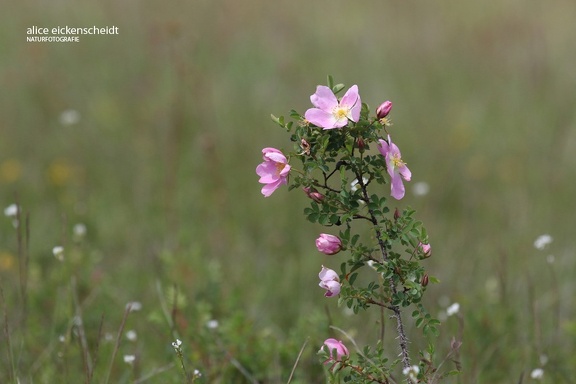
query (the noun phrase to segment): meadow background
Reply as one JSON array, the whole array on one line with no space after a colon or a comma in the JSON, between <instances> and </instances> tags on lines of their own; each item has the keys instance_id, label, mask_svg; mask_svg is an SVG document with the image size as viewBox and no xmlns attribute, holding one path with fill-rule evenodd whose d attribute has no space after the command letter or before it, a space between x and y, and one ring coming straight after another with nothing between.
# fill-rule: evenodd
<instances>
[{"instance_id":1,"label":"meadow background","mask_svg":"<svg viewBox=\"0 0 576 384\"><path fill-rule=\"evenodd\" d=\"M318 254L313 241L323 229L305 221L301 211L307 204L304 194L284 188L263 199L255 172L264 146L292 149L285 132L270 120L269 114L286 115L292 107L303 113L317 84L325 84L328 73L347 85L358 84L363 101L373 108L388 98L394 102L392 131L416 182L427 182L431 190L422 197L409 192L397 207L412 206L427 227L433 250L426 269L442 283L428 287L426 302L431 312L441 314L450 303L459 302L460 313L445 320L437 344L440 358L454 336L462 336L461 374L449 381L461 383L531 382L530 371L542 367L546 383L576 382L575 254L576 194L576 4L573 0L476 2L459 0L349 1L174 0L170 1L24 1L1 5L0 22L0 205L20 204L22 216L17 230L8 216L0 219L0 284L1 290L0 383L172 383L184 381L171 342L181 338L187 370L199 369L202 383L286 383L301 346L308 340L291 383L321 383L325 381L316 353L325 337L346 338L329 328L330 324L343 328L361 344L375 340L379 331L378 315L357 319L324 298L316 278L321 264L336 268L342 260ZM118 26L120 35L82 36L79 43L26 43L26 28L33 26ZM549 233L554 241L543 251L533 247L536 237ZM423 344L408 321L414 351ZM53 246L64 246L63 261L52 255ZM125 314L128 302L139 302L141 309ZM390 331L390 357L398 352ZM122 361L125 355L136 356L132 365Z\"/></svg>"}]
</instances>

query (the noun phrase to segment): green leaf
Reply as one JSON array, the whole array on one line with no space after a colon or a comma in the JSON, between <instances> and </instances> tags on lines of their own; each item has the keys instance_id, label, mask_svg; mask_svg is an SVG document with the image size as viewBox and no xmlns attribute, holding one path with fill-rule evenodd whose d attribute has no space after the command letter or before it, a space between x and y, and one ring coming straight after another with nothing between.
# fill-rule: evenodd
<instances>
[{"instance_id":1,"label":"green leaf","mask_svg":"<svg viewBox=\"0 0 576 384\"><path fill-rule=\"evenodd\" d=\"M352 273L349 277L349 281L350 285L353 285L358 275L358 273Z\"/></svg>"},{"instance_id":2,"label":"green leaf","mask_svg":"<svg viewBox=\"0 0 576 384\"><path fill-rule=\"evenodd\" d=\"M328 87L332 89L334 85L334 81L332 75L328 75L327 78L327 83Z\"/></svg>"},{"instance_id":3,"label":"green leaf","mask_svg":"<svg viewBox=\"0 0 576 384\"><path fill-rule=\"evenodd\" d=\"M342 90L345 86L344 84L340 83L338 84L337 84L332 87L331 87L334 94L336 94Z\"/></svg>"}]
</instances>

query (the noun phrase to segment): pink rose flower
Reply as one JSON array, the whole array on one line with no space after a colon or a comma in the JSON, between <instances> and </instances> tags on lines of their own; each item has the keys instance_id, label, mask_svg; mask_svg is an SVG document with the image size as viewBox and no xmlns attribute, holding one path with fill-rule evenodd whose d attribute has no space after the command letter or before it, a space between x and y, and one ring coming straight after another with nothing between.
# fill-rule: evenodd
<instances>
[{"instance_id":1,"label":"pink rose flower","mask_svg":"<svg viewBox=\"0 0 576 384\"><path fill-rule=\"evenodd\" d=\"M331 359L327 360L325 363L329 362L329 361L333 360L334 357L336 357L336 361L340 361L344 356L348 356L349 352L345 345L342 343L344 342L331 338L324 340L324 346L325 344L328 348L331 354L332 354L335 349L336 353L336 356L332 355Z\"/></svg>"},{"instance_id":2,"label":"pink rose flower","mask_svg":"<svg viewBox=\"0 0 576 384\"><path fill-rule=\"evenodd\" d=\"M260 176L259 182L265 184L260 192L266 197L270 196L274 191L282 185L287 183L287 178L291 168L284 154L276 148L265 148L262 150L264 162L258 165L255 172Z\"/></svg>"},{"instance_id":3,"label":"pink rose flower","mask_svg":"<svg viewBox=\"0 0 576 384\"><path fill-rule=\"evenodd\" d=\"M399 200L403 198L405 194L405 190L402 179L410 182L411 176L411 172L401 158L401 154L399 149L391 140L390 136L388 134L388 142L384 140L380 139L378 148L380 152L385 158L387 170L392 180L391 185L391 194L395 199Z\"/></svg>"},{"instance_id":4,"label":"pink rose flower","mask_svg":"<svg viewBox=\"0 0 576 384\"><path fill-rule=\"evenodd\" d=\"M321 252L327 255L333 255L339 252L342 248L341 240L336 236L328 234L321 234L316 240L316 246L319 252Z\"/></svg>"},{"instance_id":5,"label":"pink rose flower","mask_svg":"<svg viewBox=\"0 0 576 384\"><path fill-rule=\"evenodd\" d=\"M320 281L319 286L327 291L324 296L327 297L337 296L340 293L341 285L339 281L339 277L337 273L333 270L322 266L322 270L319 274Z\"/></svg>"},{"instance_id":6,"label":"pink rose flower","mask_svg":"<svg viewBox=\"0 0 576 384\"><path fill-rule=\"evenodd\" d=\"M346 126L349 120L356 122L359 120L361 108L361 100L358 91L357 85L350 87L339 102L335 95L329 87L325 86L318 86L315 93L310 98L311 101L315 108L308 109L305 113L305 118L311 123L324 129L329 129L340 128Z\"/></svg>"}]
</instances>

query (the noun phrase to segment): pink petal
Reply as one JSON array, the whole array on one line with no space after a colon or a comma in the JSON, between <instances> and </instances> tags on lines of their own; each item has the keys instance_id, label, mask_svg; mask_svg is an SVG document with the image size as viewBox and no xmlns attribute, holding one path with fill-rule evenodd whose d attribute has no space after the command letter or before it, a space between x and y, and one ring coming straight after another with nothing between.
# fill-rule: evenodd
<instances>
[{"instance_id":1,"label":"pink petal","mask_svg":"<svg viewBox=\"0 0 576 384\"><path fill-rule=\"evenodd\" d=\"M386 157L389 151L389 146L387 142L385 140L381 139L379 140L380 146L379 144L378 149L382 155L382 156Z\"/></svg>"},{"instance_id":2,"label":"pink petal","mask_svg":"<svg viewBox=\"0 0 576 384\"><path fill-rule=\"evenodd\" d=\"M336 97L330 88L326 86L317 86L315 94L311 95L310 100L314 106L325 111L332 111L337 105L338 107L338 102Z\"/></svg>"},{"instance_id":3,"label":"pink petal","mask_svg":"<svg viewBox=\"0 0 576 384\"><path fill-rule=\"evenodd\" d=\"M337 273L333 270L322 266L322 270L320 272L318 276L319 276L320 280L324 281L331 280L335 280L339 281L339 277Z\"/></svg>"},{"instance_id":4,"label":"pink petal","mask_svg":"<svg viewBox=\"0 0 576 384\"><path fill-rule=\"evenodd\" d=\"M405 179L403 180L410 181L411 179L411 172L406 165L404 165L398 168L398 170L399 174Z\"/></svg>"},{"instance_id":5,"label":"pink petal","mask_svg":"<svg viewBox=\"0 0 576 384\"><path fill-rule=\"evenodd\" d=\"M305 119L311 123L317 126L322 128L329 129L336 128L335 123L336 125L336 120L331 112L327 112L323 110L316 108L311 108L306 111L305 115Z\"/></svg>"},{"instance_id":6,"label":"pink petal","mask_svg":"<svg viewBox=\"0 0 576 384\"><path fill-rule=\"evenodd\" d=\"M277 181L279 178L276 165L272 162L265 162L257 165L256 172L258 176L260 176L259 182L268 184L269 183Z\"/></svg>"},{"instance_id":7,"label":"pink petal","mask_svg":"<svg viewBox=\"0 0 576 384\"><path fill-rule=\"evenodd\" d=\"M264 159L278 163L287 163L287 160L285 156L280 152L269 152L264 155Z\"/></svg>"},{"instance_id":8,"label":"pink petal","mask_svg":"<svg viewBox=\"0 0 576 384\"><path fill-rule=\"evenodd\" d=\"M277 189L283 184L282 180L278 180L278 181L264 185L262 189L261 188L261 193L266 197L268 197Z\"/></svg>"},{"instance_id":9,"label":"pink petal","mask_svg":"<svg viewBox=\"0 0 576 384\"><path fill-rule=\"evenodd\" d=\"M282 170L279 174L280 177L285 179L288 175L291 169L291 166L287 164L286 164Z\"/></svg>"},{"instance_id":10,"label":"pink petal","mask_svg":"<svg viewBox=\"0 0 576 384\"><path fill-rule=\"evenodd\" d=\"M357 85L353 85L352 87L348 89L344 96L342 98L339 105L351 109L351 115L350 119L355 122L359 120L361 108L361 101L360 97L358 93L358 89Z\"/></svg>"},{"instance_id":11,"label":"pink petal","mask_svg":"<svg viewBox=\"0 0 576 384\"><path fill-rule=\"evenodd\" d=\"M392 178L391 189L391 194L395 199L400 200L404 197L405 193L405 190L402 179L399 174L395 174Z\"/></svg>"}]
</instances>

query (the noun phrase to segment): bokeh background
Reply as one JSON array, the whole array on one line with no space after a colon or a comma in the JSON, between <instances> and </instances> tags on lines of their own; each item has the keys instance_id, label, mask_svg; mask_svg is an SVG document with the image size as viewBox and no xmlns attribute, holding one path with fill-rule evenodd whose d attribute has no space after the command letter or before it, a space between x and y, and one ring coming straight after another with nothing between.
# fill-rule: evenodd
<instances>
[{"instance_id":1,"label":"bokeh background","mask_svg":"<svg viewBox=\"0 0 576 384\"><path fill-rule=\"evenodd\" d=\"M440 361L453 336L462 337L461 374L450 381L466 383L529 382L532 369L543 368L545 382L575 382L576 324L574 303L576 197L576 4L572 0L479 2L455 0L355 1L174 0L170 2L135 0L89 2L28 0L3 4L0 20L0 205L20 204L22 216L18 229L7 216L0 223L0 282L4 296L0 376L1 382L181 382L182 376L171 342L182 338L186 367L202 371L201 382L286 383L301 346L308 340L292 383L325 382L315 353L326 337L346 338L328 327L338 325L361 344L373 342L379 333L378 312L358 319L324 298L316 282L321 263L337 269L343 256L326 257L315 251L314 240L323 229L304 221L305 195L285 188L263 199L255 172L263 146L291 149L287 134L270 120L269 114L286 115L293 108L303 113L316 86L329 74L346 85L358 84L362 100L374 108L384 100L394 101L392 133L414 175L411 184L426 183L430 192L418 195L410 191L397 207L412 206L428 229L434 254L425 267L442 282L428 288L426 305L442 318L447 306L458 301L461 312L445 320L436 343ZM118 26L119 35L81 36L79 43L26 43L26 28L33 26ZM120 328L126 303L133 301L143 304ZM541 234L550 234L554 241L541 251L533 243ZM408 320L414 351L424 344ZM64 246L63 262L52 255L53 246ZM133 365L123 363L122 355L136 355ZM390 357L397 353L390 327ZM218 320L217 328L205 327L208 320ZM132 329L138 338L123 336Z\"/></svg>"}]
</instances>

